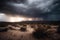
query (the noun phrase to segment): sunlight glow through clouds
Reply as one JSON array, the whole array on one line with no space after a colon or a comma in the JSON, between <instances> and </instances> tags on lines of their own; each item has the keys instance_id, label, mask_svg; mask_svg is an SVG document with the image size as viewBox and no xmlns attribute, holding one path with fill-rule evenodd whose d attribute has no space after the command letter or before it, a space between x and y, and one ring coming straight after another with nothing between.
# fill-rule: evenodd
<instances>
[{"instance_id":1,"label":"sunlight glow through clouds","mask_svg":"<svg viewBox=\"0 0 60 40\"><path fill-rule=\"evenodd\" d=\"M13 17L14 16L9 16L3 13L0 13L0 21L11 22L16 22L27 21L36 21L40 20L40 21L44 19L41 18L31 18L27 17L19 16L18 15Z\"/></svg>"}]
</instances>

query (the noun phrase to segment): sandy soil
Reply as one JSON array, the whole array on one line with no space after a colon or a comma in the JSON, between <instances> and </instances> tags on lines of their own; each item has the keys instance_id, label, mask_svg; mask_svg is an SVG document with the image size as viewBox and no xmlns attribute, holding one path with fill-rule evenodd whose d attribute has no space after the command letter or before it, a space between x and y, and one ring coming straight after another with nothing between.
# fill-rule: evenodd
<instances>
[{"instance_id":1,"label":"sandy soil","mask_svg":"<svg viewBox=\"0 0 60 40\"><path fill-rule=\"evenodd\" d=\"M39 40L37 39L36 39L32 36L32 32L26 31L28 32L23 32L16 30L10 30L6 32L0 32L0 40ZM54 40L50 38L44 38L46 39L38 39L40 40ZM56 40L57 40L57 39L56 38Z\"/></svg>"}]
</instances>

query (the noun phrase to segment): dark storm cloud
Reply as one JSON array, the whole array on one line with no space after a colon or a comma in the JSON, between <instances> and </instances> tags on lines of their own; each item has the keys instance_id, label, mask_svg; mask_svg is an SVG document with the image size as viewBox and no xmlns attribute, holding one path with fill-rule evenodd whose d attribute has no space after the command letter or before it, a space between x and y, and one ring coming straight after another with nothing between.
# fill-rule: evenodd
<instances>
[{"instance_id":1,"label":"dark storm cloud","mask_svg":"<svg viewBox=\"0 0 60 40\"><path fill-rule=\"evenodd\" d=\"M9 5L13 7L13 11L21 14L26 15L37 16L43 14L47 12L49 12L53 9L55 5L53 5L53 2L56 2L53 0L44 0L46 1L42 0L27 0L23 3L19 3L13 2L8 2L7 5Z\"/></svg>"},{"instance_id":2,"label":"dark storm cloud","mask_svg":"<svg viewBox=\"0 0 60 40\"><path fill-rule=\"evenodd\" d=\"M60 20L59 17L60 17L58 12L59 10L60 12L60 10L57 9L59 9L58 5L59 7L59 3L58 2L60 1L54 0L7 0L0 2L5 6L3 7L2 8L15 14L17 14L31 17L41 17L47 20L56 20L56 19ZM3 4L4 3L6 4ZM57 17L57 15L58 15L58 16ZM53 18L52 19L52 17L53 17Z\"/></svg>"}]
</instances>

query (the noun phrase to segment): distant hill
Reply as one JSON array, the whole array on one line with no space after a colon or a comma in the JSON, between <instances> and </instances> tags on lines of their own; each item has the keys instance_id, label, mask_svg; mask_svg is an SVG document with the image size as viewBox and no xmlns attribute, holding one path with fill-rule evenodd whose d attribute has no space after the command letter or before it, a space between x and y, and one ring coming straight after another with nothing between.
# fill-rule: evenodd
<instances>
[{"instance_id":1,"label":"distant hill","mask_svg":"<svg viewBox=\"0 0 60 40\"><path fill-rule=\"evenodd\" d=\"M1 20L0 24L5 23L6 24L7 23L11 24L12 23L21 23L19 24L26 23L36 23L47 24L60 24L60 21L28 21L16 22L2 22Z\"/></svg>"}]
</instances>

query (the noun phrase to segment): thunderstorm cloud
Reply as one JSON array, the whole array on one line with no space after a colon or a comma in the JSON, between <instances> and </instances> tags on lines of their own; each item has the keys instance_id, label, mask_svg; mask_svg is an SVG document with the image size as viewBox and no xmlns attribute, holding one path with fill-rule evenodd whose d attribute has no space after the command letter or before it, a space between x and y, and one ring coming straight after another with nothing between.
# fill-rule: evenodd
<instances>
[{"instance_id":1,"label":"thunderstorm cloud","mask_svg":"<svg viewBox=\"0 0 60 40\"><path fill-rule=\"evenodd\" d=\"M14 13L12 14L16 14L29 17L34 17L35 19L35 17L39 18L43 18L44 20L48 20L48 21L52 20L57 21L55 20L60 20L60 16L59 11L60 11L59 7L60 9L59 5L60 7L59 3L60 5L59 0L14 0L16 1L12 0L6 1L8 0L4 1L5 4L3 8L1 9L12 12L11 14ZM3 4L3 3L2 2L2 4ZM9 14L9 13L8 12L8 14Z\"/></svg>"}]
</instances>

